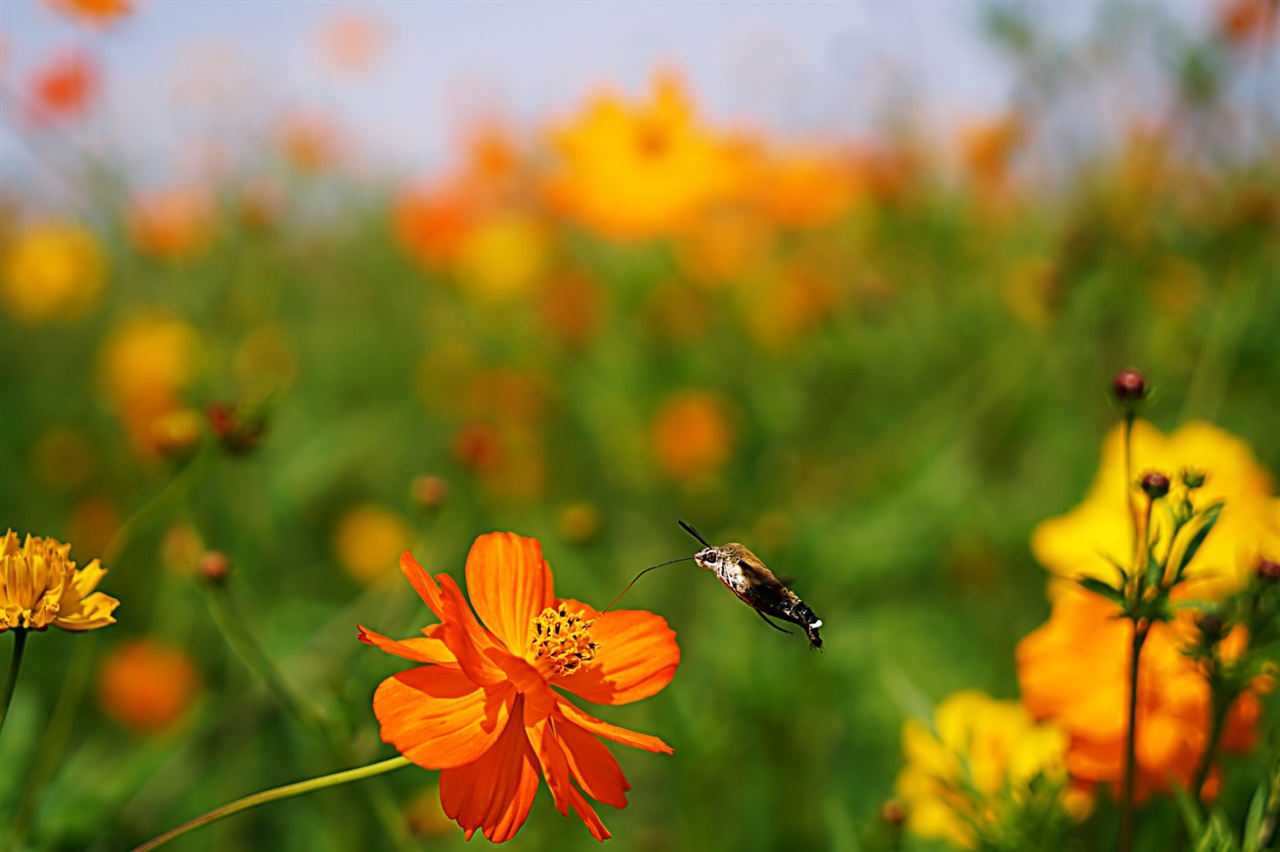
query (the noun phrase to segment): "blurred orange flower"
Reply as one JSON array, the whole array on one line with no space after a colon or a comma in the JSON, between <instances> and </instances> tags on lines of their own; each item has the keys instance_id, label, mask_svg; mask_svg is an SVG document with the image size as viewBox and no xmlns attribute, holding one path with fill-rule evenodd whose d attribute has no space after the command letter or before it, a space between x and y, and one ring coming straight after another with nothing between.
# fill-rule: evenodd
<instances>
[{"instance_id":1,"label":"blurred orange flower","mask_svg":"<svg viewBox=\"0 0 1280 852\"><path fill-rule=\"evenodd\" d=\"M134 246L141 254L158 259L173 260L191 256L207 248L212 239L214 226L213 209L208 198L203 192L188 188L172 188L144 194L138 198L128 216L128 234Z\"/></svg>"},{"instance_id":2,"label":"blurred orange flower","mask_svg":"<svg viewBox=\"0 0 1280 852\"><path fill-rule=\"evenodd\" d=\"M590 277L575 271L567 271L550 276L541 291L537 305L538 315L544 327L568 347L578 348L586 346L593 337L599 324L602 311L600 288Z\"/></svg>"},{"instance_id":3,"label":"blurred orange flower","mask_svg":"<svg viewBox=\"0 0 1280 852\"><path fill-rule=\"evenodd\" d=\"M1217 523L1186 571L1190 581L1174 593L1201 599L1214 599L1230 594L1248 580L1259 555L1280 559L1280 502L1269 474L1259 466L1250 446L1221 429L1203 422L1188 423L1168 437L1146 422L1138 421L1133 431L1133 473L1136 479L1149 471L1163 472L1180 488L1178 473L1188 468L1207 472L1206 484L1196 491L1196 506L1206 506L1218 500L1226 501ZM1055 578L1072 579L1086 575L1113 582L1116 571L1105 555L1127 563L1133 548L1133 525L1126 500L1122 426L1117 426L1104 441L1100 470L1085 500L1068 514L1041 522L1032 533L1031 547L1036 558ZM1144 500L1134 482L1135 506L1142 506ZM1168 520L1159 513L1153 520L1162 530ZM1059 586L1075 584L1051 583L1051 596Z\"/></svg>"},{"instance_id":4,"label":"blurred orange flower","mask_svg":"<svg viewBox=\"0 0 1280 852\"><path fill-rule=\"evenodd\" d=\"M508 533L491 533L477 538L466 560L466 581L479 623L453 579L445 573L432 577L406 551L401 558L401 570L441 623L424 629L424 636L397 641L361 627L358 638L387 652L424 665L386 679L372 699L383 739L421 767L441 770L440 795L445 812L462 827L468 840L479 829L493 843L511 839L524 823L537 790L539 766L558 810L565 816L572 807L597 840L611 836L585 796L615 807L624 808L629 787L615 759L597 736L653 752L673 753L662 740L611 725L583 712L555 690L565 690L594 703L619 705L649 697L664 688L673 677L681 656L673 633L661 617L645 611L612 611L603 617L588 605L554 596L552 575L537 540Z\"/></svg>"},{"instance_id":5,"label":"blurred orange flower","mask_svg":"<svg viewBox=\"0 0 1280 852\"><path fill-rule=\"evenodd\" d=\"M100 26L108 24L133 12L134 8L134 0L45 0L46 5L59 12L78 19L83 22Z\"/></svg>"},{"instance_id":6,"label":"blurred orange flower","mask_svg":"<svg viewBox=\"0 0 1280 852\"><path fill-rule=\"evenodd\" d=\"M184 651L151 638L144 638L127 643L114 649L105 659L98 677L99 700L105 713L122 724L140 733L158 733L179 720L192 705L202 690L202 680L195 665Z\"/></svg>"},{"instance_id":7,"label":"blurred orange flower","mask_svg":"<svg viewBox=\"0 0 1280 852\"><path fill-rule=\"evenodd\" d=\"M0 633L13 629L45 630L52 625L71 632L80 632L116 623L113 613L119 602L114 598L94 590L107 572L96 559L80 569L69 559L71 546L50 538L35 537L28 534L20 546L17 534L10 530L0 541Z\"/></svg>"},{"instance_id":8,"label":"blurred orange flower","mask_svg":"<svg viewBox=\"0 0 1280 852\"><path fill-rule=\"evenodd\" d=\"M750 181L753 200L766 216L783 227L798 228L822 226L836 221L849 211L856 199L853 168L835 151L818 148L796 148L764 153L754 166Z\"/></svg>"},{"instance_id":9,"label":"blurred orange flower","mask_svg":"<svg viewBox=\"0 0 1280 852\"><path fill-rule=\"evenodd\" d=\"M998 118L973 122L961 128L958 136L962 162L971 177L986 196L998 196L1009 186L1011 159L1026 138L1026 129L1023 119L1015 113Z\"/></svg>"},{"instance_id":10,"label":"blurred orange flower","mask_svg":"<svg viewBox=\"0 0 1280 852\"><path fill-rule=\"evenodd\" d=\"M1218 3L1218 29L1223 39L1237 48L1244 47L1255 42L1264 45L1272 43L1271 38L1280 19L1280 5L1274 0L1229 0Z\"/></svg>"},{"instance_id":11,"label":"blurred orange flower","mask_svg":"<svg viewBox=\"0 0 1280 852\"><path fill-rule=\"evenodd\" d=\"M673 395L662 404L654 417L651 428L651 438L654 456L664 471L677 478L690 478L715 472L729 459L734 441L733 432L726 416L728 403L716 394L698 390L686 390Z\"/></svg>"},{"instance_id":12,"label":"blurred orange flower","mask_svg":"<svg viewBox=\"0 0 1280 852\"><path fill-rule=\"evenodd\" d=\"M106 262L102 248L94 233L80 225L68 223L44 223L32 226L19 233L4 259L4 275L0 285L0 296L11 313L22 321L39 322L83 315L96 304L106 278Z\"/></svg>"},{"instance_id":13,"label":"blurred orange flower","mask_svg":"<svg viewBox=\"0 0 1280 852\"><path fill-rule=\"evenodd\" d=\"M377 505L365 504L349 510L339 521L334 538L334 548L341 566L356 581L367 585L389 575L399 554L412 543L413 533L407 523L398 515Z\"/></svg>"},{"instance_id":14,"label":"blurred orange flower","mask_svg":"<svg viewBox=\"0 0 1280 852\"><path fill-rule=\"evenodd\" d=\"M284 117L277 127L277 139L284 157L293 167L303 172L317 172L331 167L340 159L343 149L342 129L333 117L316 112L301 112Z\"/></svg>"},{"instance_id":15,"label":"blurred orange flower","mask_svg":"<svg viewBox=\"0 0 1280 852\"><path fill-rule=\"evenodd\" d=\"M455 258L478 216L475 199L465 186L456 183L413 186L399 197L393 211L393 226L398 242L409 255L428 268L445 266Z\"/></svg>"},{"instance_id":16,"label":"blurred orange flower","mask_svg":"<svg viewBox=\"0 0 1280 852\"><path fill-rule=\"evenodd\" d=\"M99 74L87 55L78 51L70 51L55 56L46 64L36 70L29 83L28 100L28 112L31 121L38 125L75 118L83 114L97 91L99 84Z\"/></svg>"},{"instance_id":17,"label":"blurred orange flower","mask_svg":"<svg viewBox=\"0 0 1280 852\"><path fill-rule=\"evenodd\" d=\"M679 79L669 76L655 80L649 102L632 105L613 93L598 94L582 114L568 124L553 129L550 134L555 154L544 189L551 208L604 235L621 239L645 239L679 233L730 192L740 178L739 160L728 140L700 123Z\"/></svg>"},{"instance_id":18,"label":"blurred orange flower","mask_svg":"<svg viewBox=\"0 0 1280 852\"><path fill-rule=\"evenodd\" d=\"M376 20L366 15L357 13L342 13L325 22L319 32L318 45L321 59L324 65L334 71L353 74L368 70L383 47L385 35L382 25Z\"/></svg>"},{"instance_id":19,"label":"blurred orange flower","mask_svg":"<svg viewBox=\"0 0 1280 852\"><path fill-rule=\"evenodd\" d=\"M1054 720L1072 736L1066 762L1073 776L1082 780L1117 784L1123 779L1128 697L1128 666L1133 624L1119 617L1119 607L1103 598L1075 587L1064 587L1054 602L1049 620L1019 642L1016 654L1018 675L1024 702L1037 718ZM1189 644L1188 628L1178 623L1154 623L1143 648L1139 673L1136 744L1136 796L1168 791L1172 780L1189 786L1208 741L1210 690L1203 673L1181 650ZM1247 692L1232 706L1220 744L1225 750L1246 751L1252 744L1260 708L1255 693ZM1236 645L1245 638L1240 630L1226 641Z\"/></svg>"}]
</instances>

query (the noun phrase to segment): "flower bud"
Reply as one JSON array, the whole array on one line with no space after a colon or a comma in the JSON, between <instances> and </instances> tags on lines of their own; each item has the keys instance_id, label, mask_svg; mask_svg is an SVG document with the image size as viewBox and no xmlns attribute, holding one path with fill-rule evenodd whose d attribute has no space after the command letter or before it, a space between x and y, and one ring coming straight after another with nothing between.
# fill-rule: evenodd
<instances>
[{"instance_id":1,"label":"flower bud","mask_svg":"<svg viewBox=\"0 0 1280 852\"><path fill-rule=\"evenodd\" d=\"M1188 468L1181 471L1181 478L1184 485L1189 489L1196 489L1202 487L1207 478L1207 474L1202 469Z\"/></svg>"},{"instance_id":2,"label":"flower bud","mask_svg":"<svg viewBox=\"0 0 1280 852\"><path fill-rule=\"evenodd\" d=\"M1265 557L1259 557L1256 568L1257 576L1262 580L1266 582L1275 582L1280 579L1280 563Z\"/></svg>"},{"instance_id":3,"label":"flower bud","mask_svg":"<svg viewBox=\"0 0 1280 852\"><path fill-rule=\"evenodd\" d=\"M1139 370L1128 368L1117 373L1112 379L1112 390L1116 399L1123 404L1132 404L1140 402L1146 398L1147 390L1144 376Z\"/></svg>"},{"instance_id":4,"label":"flower bud","mask_svg":"<svg viewBox=\"0 0 1280 852\"><path fill-rule=\"evenodd\" d=\"M420 475L413 480L410 487L411 499L416 506L425 511L435 511L441 508L447 499L449 491L448 483L441 477L430 475Z\"/></svg>"},{"instance_id":5,"label":"flower bud","mask_svg":"<svg viewBox=\"0 0 1280 852\"><path fill-rule=\"evenodd\" d=\"M199 571L204 580L214 585L223 585L227 580L230 573L230 563L228 557L220 551L206 551L199 560Z\"/></svg>"},{"instance_id":6,"label":"flower bud","mask_svg":"<svg viewBox=\"0 0 1280 852\"><path fill-rule=\"evenodd\" d=\"M206 406L206 413L213 433L224 448L235 455L244 455L256 448L261 440L266 428L266 412L263 406L234 406L224 403L214 402Z\"/></svg>"},{"instance_id":7,"label":"flower bud","mask_svg":"<svg viewBox=\"0 0 1280 852\"><path fill-rule=\"evenodd\" d=\"M1207 612L1200 616L1197 623L1200 630L1203 641L1206 645L1214 645L1222 639L1226 625L1222 616L1214 612Z\"/></svg>"},{"instance_id":8,"label":"flower bud","mask_svg":"<svg viewBox=\"0 0 1280 852\"><path fill-rule=\"evenodd\" d=\"M894 799L892 799L884 803L881 809L881 817L884 822L893 827L901 827L905 822L908 815L906 807L903 803Z\"/></svg>"},{"instance_id":9,"label":"flower bud","mask_svg":"<svg viewBox=\"0 0 1280 852\"><path fill-rule=\"evenodd\" d=\"M1168 493L1170 486L1170 479L1165 475L1158 472L1150 472L1145 474L1141 481L1141 487L1150 499L1154 500L1162 498Z\"/></svg>"}]
</instances>

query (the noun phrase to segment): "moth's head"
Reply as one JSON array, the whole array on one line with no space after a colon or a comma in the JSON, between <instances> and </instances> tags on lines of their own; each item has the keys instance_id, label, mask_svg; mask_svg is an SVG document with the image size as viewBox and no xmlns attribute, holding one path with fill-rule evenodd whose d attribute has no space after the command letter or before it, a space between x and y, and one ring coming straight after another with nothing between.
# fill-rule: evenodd
<instances>
[{"instance_id":1,"label":"moth's head","mask_svg":"<svg viewBox=\"0 0 1280 852\"><path fill-rule=\"evenodd\" d=\"M727 563L734 563L740 561L744 554L750 555L748 551L740 545L735 543L731 543L720 547L708 547L694 555L694 559L699 566L705 569L714 570Z\"/></svg>"},{"instance_id":2,"label":"moth's head","mask_svg":"<svg viewBox=\"0 0 1280 852\"><path fill-rule=\"evenodd\" d=\"M694 560L701 568L714 571L722 564L722 560L726 558L723 549L718 547L707 547L694 555Z\"/></svg>"}]
</instances>

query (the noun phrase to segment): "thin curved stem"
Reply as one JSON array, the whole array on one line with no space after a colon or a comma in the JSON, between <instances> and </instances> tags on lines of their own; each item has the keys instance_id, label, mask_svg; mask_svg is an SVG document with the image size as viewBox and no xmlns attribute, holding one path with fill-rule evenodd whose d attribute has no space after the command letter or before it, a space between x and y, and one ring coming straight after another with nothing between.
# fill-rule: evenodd
<instances>
[{"instance_id":1,"label":"thin curved stem","mask_svg":"<svg viewBox=\"0 0 1280 852\"><path fill-rule=\"evenodd\" d=\"M187 822L135 848L132 852L146 852L157 848L186 833L253 807L274 801L372 777L411 764L407 758L399 756L381 762L291 784L250 795L214 809L203 815Z\"/></svg>"},{"instance_id":2,"label":"thin curved stem","mask_svg":"<svg viewBox=\"0 0 1280 852\"><path fill-rule=\"evenodd\" d=\"M206 446L153 498L133 513L119 528L103 552L102 560L108 564L113 562L136 534L159 517L166 508L182 499L198 481L207 467L214 450Z\"/></svg>"},{"instance_id":3,"label":"thin curved stem","mask_svg":"<svg viewBox=\"0 0 1280 852\"><path fill-rule=\"evenodd\" d=\"M0 693L0 730L2 730L9 706L15 689L19 671L23 657L28 630L21 628L17 628L13 631L14 639L12 658L3 689Z\"/></svg>"}]
</instances>

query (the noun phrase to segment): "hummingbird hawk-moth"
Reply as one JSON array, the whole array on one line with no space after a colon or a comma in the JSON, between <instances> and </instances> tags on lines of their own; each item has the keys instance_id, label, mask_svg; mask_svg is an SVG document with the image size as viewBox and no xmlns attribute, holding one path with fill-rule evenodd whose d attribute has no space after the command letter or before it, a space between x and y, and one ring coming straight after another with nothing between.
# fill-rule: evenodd
<instances>
[{"instance_id":1,"label":"hummingbird hawk-moth","mask_svg":"<svg viewBox=\"0 0 1280 852\"><path fill-rule=\"evenodd\" d=\"M769 616L797 625L805 631L812 649L821 649L823 644L818 632L823 623L806 603L789 589L750 550L738 543L729 543L719 547L710 545L693 527L680 520L679 525L705 546L692 558L700 567L712 571L741 600L756 611L767 624L784 633L792 633L772 622Z\"/></svg>"}]
</instances>

